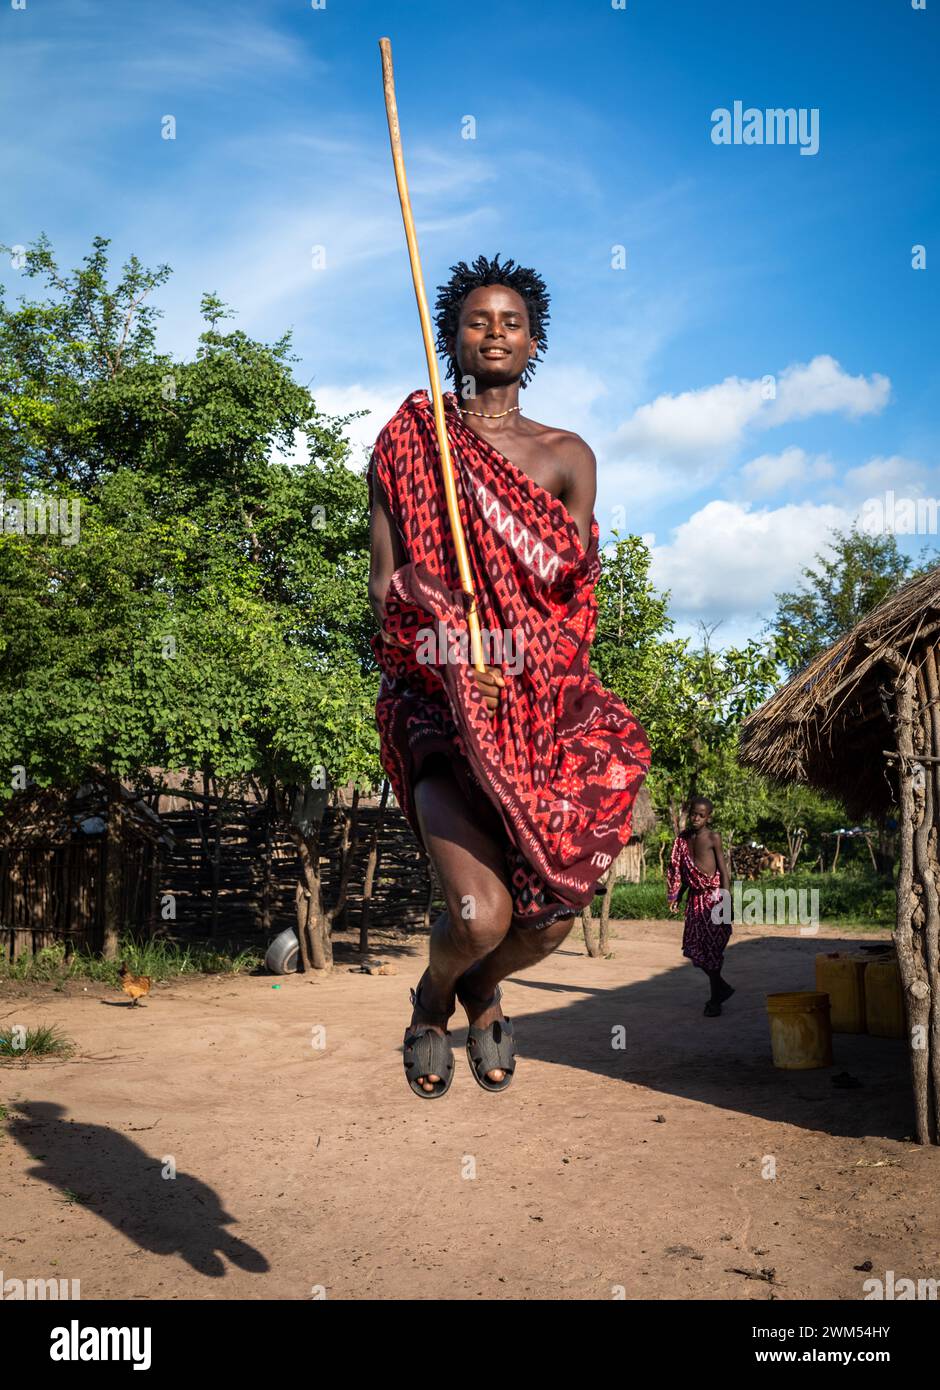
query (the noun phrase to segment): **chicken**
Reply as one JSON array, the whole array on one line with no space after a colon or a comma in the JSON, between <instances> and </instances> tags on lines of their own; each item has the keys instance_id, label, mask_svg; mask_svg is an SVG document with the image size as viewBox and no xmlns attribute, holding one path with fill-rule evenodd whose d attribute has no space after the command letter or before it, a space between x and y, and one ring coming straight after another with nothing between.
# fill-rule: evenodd
<instances>
[{"instance_id":1,"label":"chicken","mask_svg":"<svg viewBox=\"0 0 940 1390\"><path fill-rule=\"evenodd\" d=\"M129 995L134 1005L138 1005L139 999L150 992L152 981L150 976L136 976L127 969L126 963L122 963L119 973L121 978L123 991Z\"/></svg>"}]
</instances>

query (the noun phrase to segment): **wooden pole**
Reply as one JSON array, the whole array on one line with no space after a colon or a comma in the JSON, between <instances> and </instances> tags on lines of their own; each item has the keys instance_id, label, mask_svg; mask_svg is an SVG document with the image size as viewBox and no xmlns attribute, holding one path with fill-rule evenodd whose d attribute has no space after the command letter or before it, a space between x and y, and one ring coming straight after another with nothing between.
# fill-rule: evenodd
<instances>
[{"instance_id":1,"label":"wooden pole","mask_svg":"<svg viewBox=\"0 0 940 1390\"><path fill-rule=\"evenodd\" d=\"M929 991L929 1038L928 1055L932 1118L931 1140L940 1145L940 981L940 894L935 876L937 857L937 842L935 780L929 767L924 774L924 805L923 816L914 836L914 859L922 888L921 901L924 910L923 937L923 953ZM932 703L938 696L931 652L926 650L917 671L917 695L921 721L920 754L933 749L936 724L936 708Z\"/></svg>"},{"instance_id":2,"label":"wooden pole","mask_svg":"<svg viewBox=\"0 0 940 1390\"><path fill-rule=\"evenodd\" d=\"M901 755L899 762L900 853L897 886L897 917L895 940L902 985L905 994L917 1137L919 1144L931 1143L929 1073L929 987L924 975L923 962L913 928L915 859L914 849L915 823L918 819L912 767L915 760L913 740L915 682L911 669L898 654L896 659L887 658L895 670L897 752Z\"/></svg>"},{"instance_id":3,"label":"wooden pole","mask_svg":"<svg viewBox=\"0 0 940 1390\"><path fill-rule=\"evenodd\" d=\"M469 599L467 616L473 664L479 672L485 669L476 599L459 508L430 316L423 280L413 216L407 186L395 92L390 39L382 38L379 43L381 53L386 111L395 173L427 361L448 514L454 542L461 587Z\"/></svg>"}]
</instances>

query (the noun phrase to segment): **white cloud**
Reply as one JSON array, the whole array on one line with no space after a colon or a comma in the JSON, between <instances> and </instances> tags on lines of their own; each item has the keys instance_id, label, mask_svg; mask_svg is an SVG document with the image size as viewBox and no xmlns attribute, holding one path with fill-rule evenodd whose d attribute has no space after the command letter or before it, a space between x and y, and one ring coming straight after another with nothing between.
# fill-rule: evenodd
<instances>
[{"instance_id":1,"label":"white cloud","mask_svg":"<svg viewBox=\"0 0 940 1390\"><path fill-rule=\"evenodd\" d=\"M752 510L750 505L714 499L676 528L670 543L653 548L651 574L658 588L671 590L670 610L681 618L705 617L723 619L746 615L753 626L753 615L772 609L775 593L793 586L804 567L829 546L832 529L845 528L852 521L849 513L839 506L804 503Z\"/></svg>"},{"instance_id":2,"label":"white cloud","mask_svg":"<svg viewBox=\"0 0 940 1390\"><path fill-rule=\"evenodd\" d=\"M898 455L888 457L876 456L863 465L847 470L843 480L848 495L854 499L863 499L892 490L897 494L914 497L922 495L927 479L927 470L920 462Z\"/></svg>"},{"instance_id":3,"label":"white cloud","mask_svg":"<svg viewBox=\"0 0 940 1390\"><path fill-rule=\"evenodd\" d=\"M627 459L640 457L681 461L688 458L697 459L717 450L724 451L739 440L745 428L756 416L762 405L760 382L732 377L715 386L673 395L662 394L652 402L639 407L615 433L609 445L611 454Z\"/></svg>"},{"instance_id":4,"label":"white cloud","mask_svg":"<svg viewBox=\"0 0 940 1390\"><path fill-rule=\"evenodd\" d=\"M741 477L747 489L755 494L762 495L775 492L806 477L808 457L804 450L792 446L777 454L762 454L741 467Z\"/></svg>"},{"instance_id":5,"label":"white cloud","mask_svg":"<svg viewBox=\"0 0 940 1390\"><path fill-rule=\"evenodd\" d=\"M741 442L748 429L764 429L817 414L838 413L852 418L882 410L890 395L890 381L881 374L850 377L830 355L820 355L807 364L795 364L785 369L776 379L730 377L713 386L674 395L664 394L639 408L615 432L607 446L612 457L625 460L668 461L688 467L712 458L717 463Z\"/></svg>"},{"instance_id":6,"label":"white cloud","mask_svg":"<svg viewBox=\"0 0 940 1390\"><path fill-rule=\"evenodd\" d=\"M776 397L767 413L769 425L773 425L814 415L840 413L852 418L880 412L888 402L891 388L890 380L878 372L869 377L848 375L830 355L819 355L808 364L793 365L782 372L776 385Z\"/></svg>"},{"instance_id":7,"label":"white cloud","mask_svg":"<svg viewBox=\"0 0 940 1390\"><path fill-rule=\"evenodd\" d=\"M803 449L792 446L777 454L763 454L743 465L740 471L740 477L746 491L755 496L768 496L799 483L814 481L833 477L834 467L826 456L810 456Z\"/></svg>"},{"instance_id":8,"label":"white cloud","mask_svg":"<svg viewBox=\"0 0 940 1390\"><path fill-rule=\"evenodd\" d=\"M876 456L861 466L848 470L843 479L845 491L857 508L854 520L859 529L870 534L892 531L899 536L914 535L937 538L937 496L940 491L940 480L920 462L898 455L888 457Z\"/></svg>"}]
</instances>

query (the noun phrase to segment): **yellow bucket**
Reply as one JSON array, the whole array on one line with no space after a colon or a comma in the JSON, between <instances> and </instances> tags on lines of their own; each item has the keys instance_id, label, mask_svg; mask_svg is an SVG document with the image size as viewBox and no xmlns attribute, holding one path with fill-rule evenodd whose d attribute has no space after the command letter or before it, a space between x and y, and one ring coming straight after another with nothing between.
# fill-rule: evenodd
<instances>
[{"instance_id":1,"label":"yellow bucket","mask_svg":"<svg viewBox=\"0 0 940 1390\"><path fill-rule=\"evenodd\" d=\"M864 981L867 958L854 954L837 952L829 954L820 953L815 956L815 991L827 993L830 999L830 1023L833 1032L850 1033L862 1033L866 1032L865 985Z\"/></svg>"},{"instance_id":2,"label":"yellow bucket","mask_svg":"<svg viewBox=\"0 0 940 1390\"><path fill-rule=\"evenodd\" d=\"M832 1065L831 1031L829 1011L830 1001L827 993L806 991L769 994L766 999L770 1028L773 1064L780 1069L809 1069Z\"/></svg>"},{"instance_id":3,"label":"yellow bucket","mask_svg":"<svg viewBox=\"0 0 940 1390\"><path fill-rule=\"evenodd\" d=\"M903 994L898 964L895 957L883 961L871 960L867 963L865 974L866 1011L869 1033L875 1036L899 1038L906 1036L906 1024Z\"/></svg>"}]
</instances>

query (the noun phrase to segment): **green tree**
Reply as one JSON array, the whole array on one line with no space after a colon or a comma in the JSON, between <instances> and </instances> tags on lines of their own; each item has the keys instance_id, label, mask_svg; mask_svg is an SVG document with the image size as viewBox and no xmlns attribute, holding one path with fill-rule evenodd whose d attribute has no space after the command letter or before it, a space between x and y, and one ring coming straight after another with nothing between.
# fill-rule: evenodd
<instances>
[{"instance_id":1,"label":"green tree","mask_svg":"<svg viewBox=\"0 0 940 1390\"><path fill-rule=\"evenodd\" d=\"M93 767L142 784L153 766L202 773L234 788L253 779L269 790L296 845L301 874L298 908L304 959L319 967L331 963L330 926L342 902L324 906L319 879L319 837L327 794L350 781L363 788L381 779L373 711L378 680L368 639L374 624L367 600L368 527L366 482L345 465L349 447L339 423L319 414L310 393L292 379L289 338L268 346L222 326L228 312L214 295L203 298L205 325L194 359L177 361L155 351L154 310L142 298L166 278L131 261L110 288L105 241L99 238L83 269L61 274L45 241L26 255L26 273L45 278L53 298L0 311L0 335L9 390L0 403L0 483L6 496L6 523L0 531L0 594L5 616L0 643L0 758L11 774L0 783L1 797L28 780L40 785L76 783ZM30 532L25 504L30 499L78 506L78 536ZM299 439L308 456L287 463Z\"/></svg>"},{"instance_id":2,"label":"green tree","mask_svg":"<svg viewBox=\"0 0 940 1390\"><path fill-rule=\"evenodd\" d=\"M869 535L854 528L848 532L834 531L831 556L820 552L816 558L816 567L805 567L802 572L803 582L795 591L778 593L776 614L770 625L780 642L789 648L789 670L798 670L858 622L910 575L910 563L899 551L894 535Z\"/></svg>"},{"instance_id":3,"label":"green tree","mask_svg":"<svg viewBox=\"0 0 940 1390\"><path fill-rule=\"evenodd\" d=\"M777 642L752 640L743 646L717 650L711 645L711 633L703 627L699 643L670 636L673 625L668 615L668 593L657 592L649 577L650 553L640 537L615 538L615 544L601 554L601 575L596 586L598 621L591 662L600 679L622 698L644 726L652 749L652 767L648 783L654 804L676 834L680 826L682 806L693 794L708 794L730 831L755 822L758 808L752 804L763 788L759 780L739 767L735 755L739 721L768 695L779 681L780 653Z\"/></svg>"},{"instance_id":4,"label":"green tree","mask_svg":"<svg viewBox=\"0 0 940 1390\"><path fill-rule=\"evenodd\" d=\"M169 279L169 266L146 271L135 257L129 258L113 288L108 282L108 240L98 236L80 268L69 274L59 271L48 239L41 235L34 247L20 254L24 276L45 281L49 292L47 298L21 301L17 307L6 306L0 293L0 471L7 493L66 485L71 493L86 491L95 481L111 441L107 431L99 428L99 415L107 406L113 384L131 368L147 364L156 369L161 360L154 347L159 310L146 300ZM116 390L118 400L126 400L126 384ZM132 437L123 442L126 450L133 447Z\"/></svg>"},{"instance_id":5,"label":"green tree","mask_svg":"<svg viewBox=\"0 0 940 1390\"><path fill-rule=\"evenodd\" d=\"M824 796L812 788L798 783L774 784L768 782L766 801L757 831L760 838L786 854L788 871L795 869L802 855L811 854L810 862L816 859L824 848L822 836L836 827L848 823L844 806L836 800Z\"/></svg>"},{"instance_id":6,"label":"green tree","mask_svg":"<svg viewBox=\"0 0 940 1390\"><path fill-rule=\"evenodd\" d=\"M600 552L601 568L595 591L598 611L596 633L591 652L591 665L604 684L617 692L642 720L643 714L652 715L655 705L655 694L663 666L681 645L667 640L673 625L668 615L668 595L657 592L649 577L651 555L640 537L634 535L622 537L613 531L614 543Z\"/></svg>"}]
</instances>

